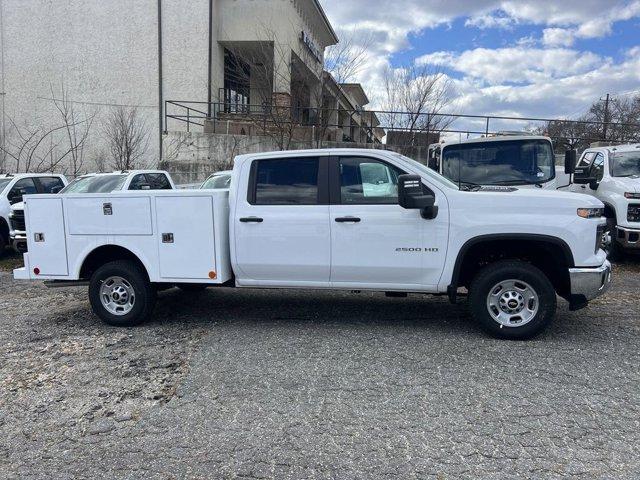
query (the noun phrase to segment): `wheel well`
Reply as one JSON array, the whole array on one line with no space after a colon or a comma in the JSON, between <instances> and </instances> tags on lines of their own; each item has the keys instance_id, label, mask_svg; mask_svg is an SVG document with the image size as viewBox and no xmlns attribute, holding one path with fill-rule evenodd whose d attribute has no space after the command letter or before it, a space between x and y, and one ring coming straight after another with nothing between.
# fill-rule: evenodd
<instances>
[{"instance_id":1,"label":"wheel well","mask_svg":"<svg viewBox=\"0 0 640 480\"><path fill-rule=\"evenodd\" d=\"M144 265L136 255L126 248L115 245L107 245L96 248L85 258L81 268L79 278L85 280L90 279L93 273L104 264L118 260L128 260L137 264L148 277L148 273Z\"/></svg>"},{"instance_id":2,"label":"wheel well","mask_svg":"<svg viewBox=\"0 0 640 480\"><path fill-rule=\"evenodd\" d=\"M611 205L607 204L605 204L604 215L607 218L611 218L616 219L617 217L615 209Z\"/></svg>"},{"instance_id":3,"label":"wheel well","mask_svg":"<svg viewBox=\"0 0 640 480\"><path fill-rule=\"evenodd\" d=\"M564 296L570 294L570 281L568 269L574 266L573 257L569 248L562 240L535 236L529 237L494 238L484 239L469 242L463 246L455 266L452 286L455 290L459 286L469 287L473 279L480 269L489 264L499 260L510 259L520 260L531 264L542 270L549 279L560 296Z\"/></svg>"}]
</instances>

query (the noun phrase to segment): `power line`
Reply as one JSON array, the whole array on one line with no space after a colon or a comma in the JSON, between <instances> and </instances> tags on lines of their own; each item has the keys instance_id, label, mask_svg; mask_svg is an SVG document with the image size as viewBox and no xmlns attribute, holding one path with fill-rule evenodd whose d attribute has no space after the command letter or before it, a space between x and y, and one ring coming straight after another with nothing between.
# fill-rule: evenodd
<instances>
[{"instance_id":1,"label":"power line","mask_svg":"<svg viewBox=\"0 0 640 480\"><path fill-rule=\"evenodd\" d=\"M79 101L69 100L65 100L54 98L39 96L38 95L37 99L42 100L58 102L64 102L77 104L99 106L117 107L136 108L141 108L156 109L159 107L156 105L124 104L113 103L99 102Z\"/></svg>"}]
</instances>

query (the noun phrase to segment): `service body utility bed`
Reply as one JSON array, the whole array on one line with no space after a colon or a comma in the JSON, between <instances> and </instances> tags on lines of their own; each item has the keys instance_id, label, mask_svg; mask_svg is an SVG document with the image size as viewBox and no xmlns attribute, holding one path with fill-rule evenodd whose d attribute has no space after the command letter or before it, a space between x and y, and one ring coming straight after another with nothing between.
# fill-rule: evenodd
<instances>
[{"instance_id":1,"label":"service body utility bed","mask_svg":"<svg viewBox=\"0 0 640 480\"><path fill-rule=\"evenodd\" d=\"M229 218L228 191L174 191L162 190L111 193L107 195L99 194L84 194L57 196L45 195L30 195L26 203L27 232L30 250L24 255L25 267L14 272L17 279L79 280L83 259L98 247L113 246L123 247L137 256L147 268L150 281L158 283L197 283L220 284L233 278L229 258L228 222Z\"/></svg>"}]
</instances>

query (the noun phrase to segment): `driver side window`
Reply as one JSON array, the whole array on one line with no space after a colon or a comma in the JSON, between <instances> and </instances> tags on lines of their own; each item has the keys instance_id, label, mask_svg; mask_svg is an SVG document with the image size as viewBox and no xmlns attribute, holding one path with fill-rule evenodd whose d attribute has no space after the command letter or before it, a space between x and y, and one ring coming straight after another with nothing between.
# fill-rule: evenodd
<instances>
[{"instance_id":1,"label":"driver side window","mask_svg":"<svg viewBox=\"0 0 640 480\"><path fill-rule=\"evenodd\" d=\"M340 195L342 204L394 204L398 202L398 176L405 173L393 166L373 158L355 157L346 157L339 160L340 179Z\"/></svg>"},{"instance_id":2,"label":"driver side window","mask_svg":"<svg viewBox=\"0 0 640 480\"><path fill-rule=\"evenodd\" d=\"M604 173L604 156L602 153L598 153L595 158L591 167L590 176L594 178L599 182L602 180Z\"/></svg>"}]
</instances>

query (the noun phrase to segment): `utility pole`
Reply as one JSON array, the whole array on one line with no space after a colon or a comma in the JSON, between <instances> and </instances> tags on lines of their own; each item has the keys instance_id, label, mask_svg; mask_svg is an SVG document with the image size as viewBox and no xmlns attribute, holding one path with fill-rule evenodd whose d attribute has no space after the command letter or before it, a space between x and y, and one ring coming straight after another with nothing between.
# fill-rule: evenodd
<instances>
[{"instance_id":1,"label":"utility pole","mask_svg":"<svg viewBox=\"0 0 640 480\"><path fill-rule=\"evenodd\" d=\"M603 141L605 141L606 143L607 138L607 134L609 118L609 109L610 95L608 92L605 99L604 115L603 134Z\"/></svg>"},{"instance_id":2,"label":"utility pole","mask_svg":"<svg viewBox=\"0 0 640 480\"><path fill-rule=\"evenodd\" d=\"M158 27L157 31L158 35L158 99L158 119L159 149L159 163L162 162L163 156L163 112L163 58L162 35L162 0L158 0L157 5L157 19Z\"/></svg>"}]
</instances>

